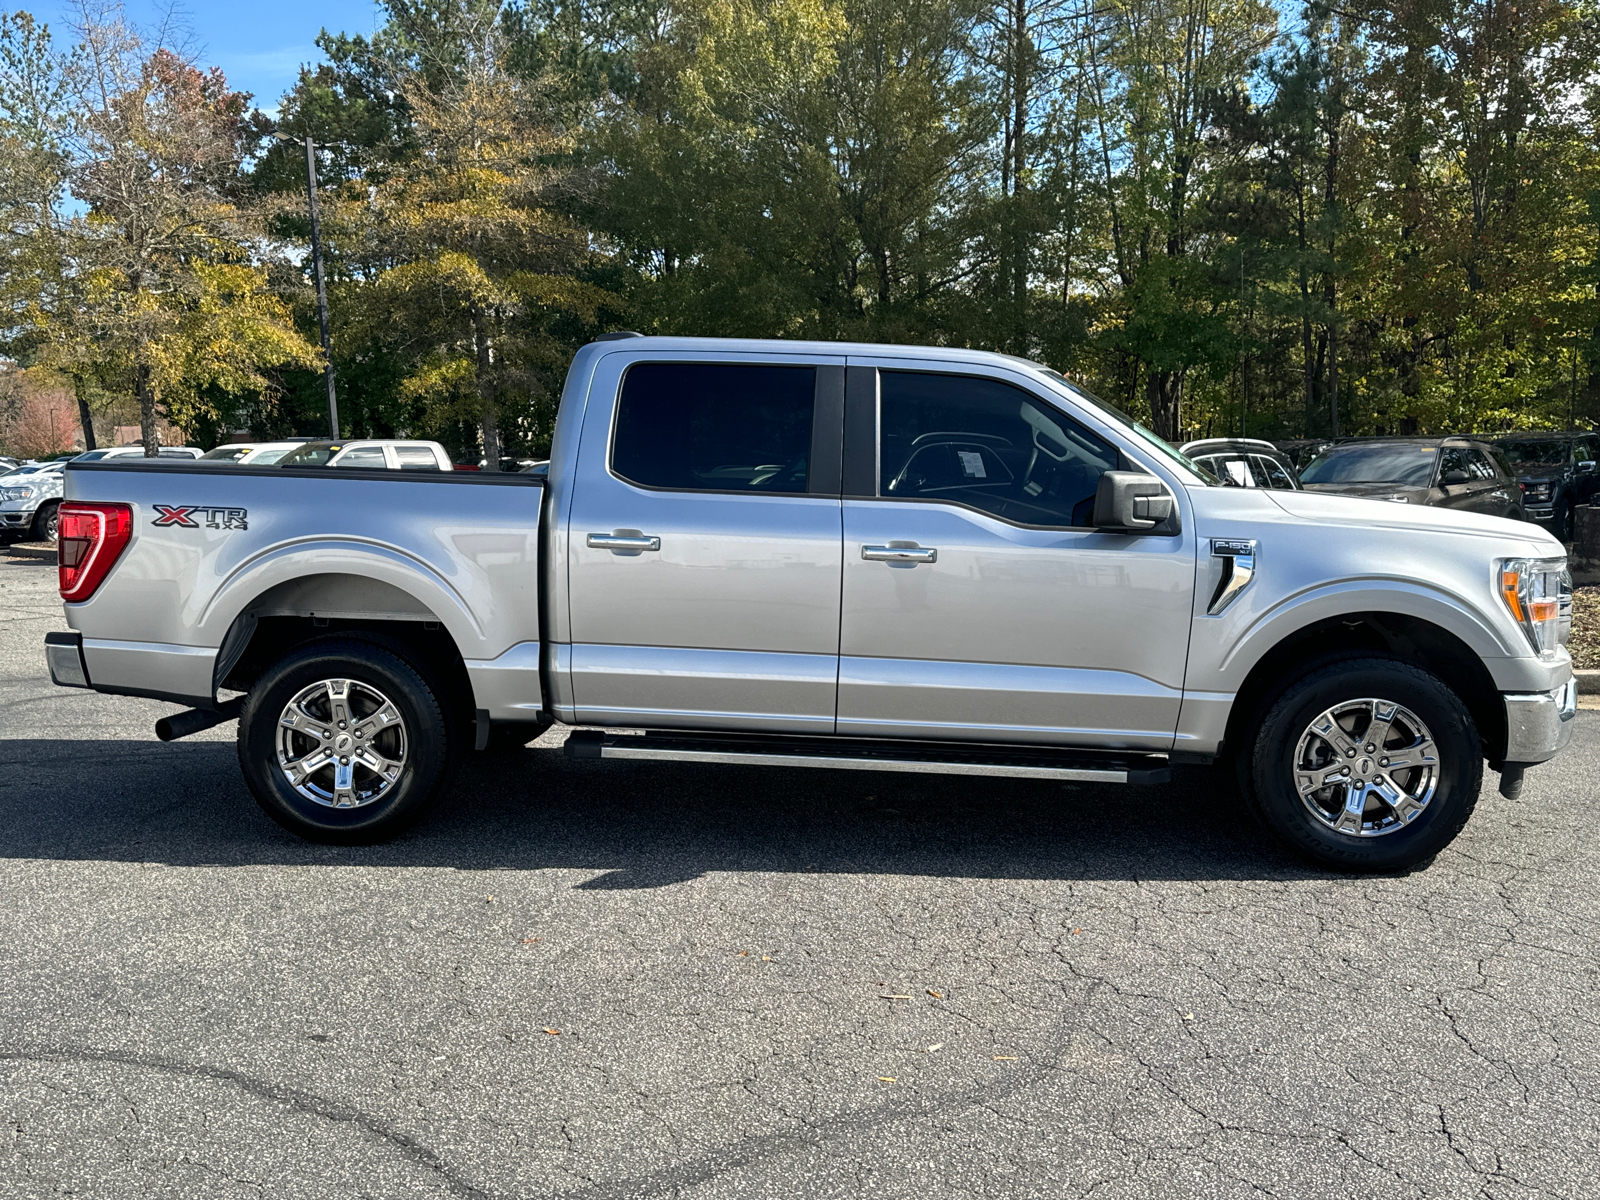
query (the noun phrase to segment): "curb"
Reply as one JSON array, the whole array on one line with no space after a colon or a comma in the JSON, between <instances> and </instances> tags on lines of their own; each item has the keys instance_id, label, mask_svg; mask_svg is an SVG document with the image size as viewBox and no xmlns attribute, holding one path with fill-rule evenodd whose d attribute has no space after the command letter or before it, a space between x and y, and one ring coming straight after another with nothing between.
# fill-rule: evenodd
<instances>
[{"instance_id":1,"label":"curb","mask_svg":"<svg viewBox=\"0 0 1600 1200\"><path fill-rule=\"evenodd\" d=\"M57 561L57 546L53 543L15 543L6 547L6 552L13 556L18 557L44 560L52 562Z\"/></svg>"},{"instance_id":2,"label":"curb","mask_svg":"<svg viewBox=\"0 0 1600 1200\"><path fill-rule=\"evenodd\" d=\"M1578 690L1580 694L1600 694L1600 669L1576 669L1573 673L1578 683Z\"/></svg>"}]
</instances>

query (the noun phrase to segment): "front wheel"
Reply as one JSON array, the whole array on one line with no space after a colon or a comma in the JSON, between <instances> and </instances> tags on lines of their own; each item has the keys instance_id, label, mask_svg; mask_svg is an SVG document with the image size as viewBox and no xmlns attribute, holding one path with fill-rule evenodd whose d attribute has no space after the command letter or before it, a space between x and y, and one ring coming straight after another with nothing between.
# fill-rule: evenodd
<instances>
[{"instance_id":1,"label":"front wheel","mask_svg":"<svg viewBox=\"0 0 1600 1200\"><path fill-rule=\"evenodd\" d=\"M394 837L419 818L443 788L449 763L451 733L434 690L416 668L383 647L355 639L332 638L304 645L267 672L247 696L240 715L237 750L247 784L263 810L284 828L308 840L337 844L363 844Z\"/></svg>"},{"instance_id":2,"label":"front wheel","mask_svg":"<svg viewBox=\"0 0 1600 1200\"><path fill-rule=\"evenodd\" d=\"M58 519L59 501L50 501L40 506L32 524L32 534L37 541L48 542L56 542L58 533Z\"/></svg>"},{"instance_id":3,"label":"front wheel","mask_svg":"<svg viewBox=\"0 0 1600 1200\"><path fill-rule=\"evenodd\" d=\"M1413 665L1385 659L1355 659L1327 666L1290 685L1270 708L1254 741L1248 779L1251 802L1270 829L1291 845L1325 865L1352 872L1399 871L1425 864L1458 834L1474 808L1481 787L1483 766L1478 731L1465 705L1441 680Z\"/></svg>"}]
</instances>

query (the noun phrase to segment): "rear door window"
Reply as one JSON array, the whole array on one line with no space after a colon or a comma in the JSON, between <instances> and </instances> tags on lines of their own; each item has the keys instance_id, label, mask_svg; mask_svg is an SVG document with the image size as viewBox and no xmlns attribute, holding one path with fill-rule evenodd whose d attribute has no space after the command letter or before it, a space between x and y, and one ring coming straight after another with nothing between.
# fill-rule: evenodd
<instances>
[{"instance_id":1,"label":"rear door window","mask_svg":"<svg viewBox=\"0 0 1600 1200\"><path fill-rule=\"evenodd\" d=\"M350 450L342 457L337 460L333 465L340 468L354 468L359 467L384 469L387 465L382 446L359 446Z\"/></svg>"},{"instance_id":2,"label":"rear door window","mask_svg":"<svg viewBox=\"0 0 1600 1200\"><path fill-rule=\"evenodd\" d=\"M885 371L880 372L880 495L886 498L938 500L963 504L1017 524L1053 527L1089 527L1100 476L1119 464L1118 449L1077 422L1011 384L972 375Z\"/></svg>"},{"instance_id":3,"label":"rear door window","mask_svg":"<svg viewBox=\"0 0 1600 1200\"><path fill-rule=\"evenodd\" d=\"M640 363L629 368L623 380L615 421L611 462L613 472L628 482L651 488L720 492L804 493L807 489L817 374L812 367L681 363Z\"/></svg>"},{"instance_id":4,"label":"rear door window","mask_svg":"<svg viewBox=\"0 0 1600 1200\"><path fill-rule=\"evenodd\" d=\"M399 468L403 470L427 470L436 471L441 469L434 452L430 446L399 446L395 447Z\"/></svg>"}]
</instances>

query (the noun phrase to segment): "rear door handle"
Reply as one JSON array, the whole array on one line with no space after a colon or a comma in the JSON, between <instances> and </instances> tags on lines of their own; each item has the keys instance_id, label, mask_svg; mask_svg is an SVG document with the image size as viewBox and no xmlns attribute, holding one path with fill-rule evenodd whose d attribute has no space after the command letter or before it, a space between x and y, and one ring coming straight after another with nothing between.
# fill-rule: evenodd
<instances>
[{"instance_id":1,"label":"rear door handle","mask_svg":"<svg viewBox=\"0 0 1600 1200\"><path fill-rule=\"evenodd\" d=\"M899 563L934 563L937 559L937 549L920 547L914 544L892 544L888 545L862 545L862 558L866 560Z\"/></svg>"},{"instance_id":2,"label":"rear door handle","mask_svg":"<svg viewBox=\"0 0 1600 1200\"><path fill-rule=\"evenodd\" d=\"M586 543L589 548L629 551L660 551L660 538L655 536L615 533L607 534L589 533Z\"/></svg>"}]
</instances>

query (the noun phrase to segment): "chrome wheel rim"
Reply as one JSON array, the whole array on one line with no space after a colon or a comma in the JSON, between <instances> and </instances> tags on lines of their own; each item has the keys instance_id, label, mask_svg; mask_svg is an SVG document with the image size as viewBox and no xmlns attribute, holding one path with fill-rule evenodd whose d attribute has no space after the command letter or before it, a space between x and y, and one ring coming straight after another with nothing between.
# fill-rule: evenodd
<instances>
[{"instance_id":1,"label":"chrome wheel rim","mask_svg":"<svg viewBox=\"0 0 1600 1200\"><path fill-rule=\"evenodd\" d=\"M329 808L359 808L380 800L399 782L407 760L408 747L406 725L397 707L381 692L363 681L330 678L300 690L284 707L279 717L276 746L279 766L290 785L300 796Z\"/></svg>"},{"instance_id":2,"label":"chrome wheel rim","mask_svg":"<svg viewBox=\"0 0 1600 1200\"><path fill-rule=\"evenodd\" d=\"M1436 792L1440 776L1437 749L1430 731L1414 713L1394 702L1376 697L1345 701L1319 714L1302 733L1295 751L1294 780L1297 793L1313 818L1332 831L1355 837L1382 837L1405 827L1422 815Z\"/></svg>"}]
</instances>

